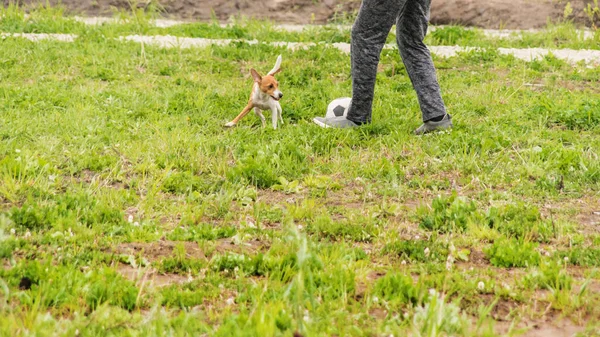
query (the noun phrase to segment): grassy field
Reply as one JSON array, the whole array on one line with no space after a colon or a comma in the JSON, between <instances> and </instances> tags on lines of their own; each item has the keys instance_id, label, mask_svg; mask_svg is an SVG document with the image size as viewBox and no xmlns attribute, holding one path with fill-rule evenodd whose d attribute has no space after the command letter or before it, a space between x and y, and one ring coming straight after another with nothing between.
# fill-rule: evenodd
<instances>
[{"instance_id":1,"label":"grassy field","mask_svg":"<svg viewBox=\"0 0 600 337\"><path fill-rule=\"evenodd\" d=\"M600 33L588 41L574 35L569 24L531 35L531 40L482 38L481 32L451 26L428 36L428 43L491 47L446 59L434 57L445 100L456 125L452 131L418 138L410 133L421 123L418 103L397 51L383 52L377 82L373 124L354 130L323 130L310 123L314 116L323 115L329 100L351 94L349 56L324 45L296 51L259 44L237 43L200 49L162 49L114 39L125 34L167 34L184 36L254 38L264 41L349 41L348 33L326 28L302 33L277 32L270 23L249 21L223 28L210 24L193 24L162 29L151 27L146 16L133 16L130 23L89 27L62 16L60 9L41 10L26 18L21 10L11 7L0 12L0 32L49 32L78 34L76 42L41 41L36 43L9 36L0 40L0 336L291 336L295 331L307 336L487 336L528 334L532 336L600 335L600 69L568 64L553 57L529 63L496 53L494 46L536 46L599 49ZM257 117L249 114L235 129L225 130L221 126L242 110L251 86L250 67L266 72L282 53L284 70L278 77L285 96L281 102L285 124L280 129L262 128Z\"/></svg>"}]
</instances>

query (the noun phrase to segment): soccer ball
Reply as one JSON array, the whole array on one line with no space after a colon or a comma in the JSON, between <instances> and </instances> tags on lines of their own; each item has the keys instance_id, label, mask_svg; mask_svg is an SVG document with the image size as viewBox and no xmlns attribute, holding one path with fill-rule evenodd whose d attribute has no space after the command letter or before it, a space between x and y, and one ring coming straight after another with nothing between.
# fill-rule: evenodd
<instances>
[{"instance_id":1,"label":"soccer ball","mask_svg":"<svg viewBox=\"0 0 600 337\"><path fill-rule=\"evenodd\" d=\"M351 102L351 98L349 97L342 97L344 98L339 98L332 101L328 106L325 118L331 118L335 117L346 116L349 107Z\"/></svg>"}]
</instances>

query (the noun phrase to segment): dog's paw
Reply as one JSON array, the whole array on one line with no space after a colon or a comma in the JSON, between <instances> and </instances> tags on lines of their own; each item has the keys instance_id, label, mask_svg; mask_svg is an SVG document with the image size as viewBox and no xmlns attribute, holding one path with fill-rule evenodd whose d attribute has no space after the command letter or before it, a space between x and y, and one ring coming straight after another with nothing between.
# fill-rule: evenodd
<instances>
[{"instance_id":1,"label":"dog's paw","mask_svg":"<svg viewBox=\"0 0 600 337\"><path fill-rule=\"evenodd\" d=\"M229 122L225 124L224 127L231 128L229 127L233 127L237 124L233 122Z\"/></svg>"}]
</instances>

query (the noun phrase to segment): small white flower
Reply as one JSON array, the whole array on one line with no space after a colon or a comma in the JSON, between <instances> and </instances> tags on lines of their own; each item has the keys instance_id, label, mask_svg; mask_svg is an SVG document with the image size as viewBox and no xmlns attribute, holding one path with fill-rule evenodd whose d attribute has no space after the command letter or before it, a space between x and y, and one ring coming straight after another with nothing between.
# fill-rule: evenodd
<instances>
[{"instance_id":1,"label":"small white flower","mask_svg":"<svg viewBox=\"0 0 600 337\"><path fill-rule=\"evenodd\" d=\"M403 260L401 263L401 265L406 265L407 264L406 260Z\"/></svg>"},{"instance_id":2,"label":"small white flower","mask_svg":"<svg viewBox=\"0 0 600 337\"><path fill-rule=\"evenodd\" d=\"M297 227L300 231L301 229L302 231L303 227L302 225L298 225Z\"/></svg>"},{"instance_id":3,"label":"small white flower","mask_svg":"<svg viewBox=\"0 0 600 337\"><path fill-rule=\"evenodd\" d=\"M430 253L430 251L428 247L426 247L424 251L425 256L428 257L429 257Z\"/></svg>"},{"instance_id":4,"label":"small white flower","mask_svg":"<svg viewBox=\"0 0 600 337\"><path fill-rule=\"evenodd\" d=\"M233 305L235 302L234 298L229 298L226 300L226 304L229 305Z\"/></svg>"},{"instance_id":5,"label":"small white flower","mask_svg":"<svg viewBox=\"0 0 600 337\"><path fill-rule=\"evenodd\" d=\"M569 257L564 256L566 257L564 257L564 261L566 264L569 260Z\"/></svg>"},{"instance_id":6,"label":"small white flower","mask_svg":"<svg viewBox=\"0 0 600 337\"><path fill-rule=\"evenodd\" d=\"M310 322L310 318L308 310L305 310L303 320L306 322Z\"/></svg>"},{"instance_id":7,"label":"small white flower","mask_svg":"<svg viewBox=\"0 0 600 337\"><path fill-rule=\"evenodd\" d=\"M449 271L451 271L453 266L454 261L455 261L454 257L450 254L451 255L448 255L446 263L446 269Z\"/></svg>"},{"instance_id":8,"label":"small white flower","mask_svg":"<svg viewBox=\"0 0 600 337\"><path fill-rule=\"evenodd\" d=\"M378 297L374 296L373 298L373 302L376 303L380 302L379 301Z\"/></svg>"},{"instance_id":9,"label":"small white flower","mask_svg":"<svg viewBox=\"0 0 600 337\"><path fill-rule=\"evenodd\" d=\"M133 215L129 215L128 218L128 222L131 223L132 223L134 218Z\"/></svg>"},{"instance_id":10,"label":"small white flower","mask_svg":"<svg viewBox=\"0 0 600 337\"><path fill-rule=\"evenodd\" d=\"M27 231L24 236L26 238L27 238L31 237L31 232L29 231Z\"/></svg>"},{"instance_id":11,"label":"small white flower","mask_svg":"<svg viewBox=\"0 0 600 337\"><path fill-rule=\"evenodd\" d=\"M137 221L133 223L133 226L138 227L140 225L139 222L137 222Z\"/></svg>"},{"instance_id":12,"label":"small white flower","mask_svg":"<svg viewBox=\"0 0 600 337\"><path fill-rule=\"evenodd\" d=\"M251 228L256 228L256 226L254 222L250 221L248 223L248 227Z\"/></svg>"},{"instance_id":13,"label":"small white flower","mask_svg":"<svg viewBox=\"0 0 600 337\"><path fill-rule=\"evenodd\" d=\"M477 286L478 290L483 291L485 289L485 285L483 281L479 281Z\"/></svg>"},{"instance_id":14,"label":"small white flower","mask_svg":"<svg viewBox=\"0 0 600 337\"><path fill-rule=\"evenodd\" d=\"M419 240L420 238L420 236L419 235L415 235L415 240Z\"/></svg>"},{"instance_id":15,"label":"small white flower","mask_svg":"<svg viewBox=\"0 0 600 337\"><path fill-rule=\"evenodd\" d=\"M15 235L16 231L14 228L11 228L10 231L11 234L14 235Z\"/></svg>"},{"instance_id":16,"label":"small white flower","mask_svg":"<svg viewBox=\"0 0 600 337\"><path fill-rule=\"evenodd\" d=\"M435 296L437 293L435 289L434 288L430 288L432 289L429 289L429 293L431 296Z\"/></svg>"},{"instance_id":17,"label":"small white flower","mask_svg":"<svg viewBox=\"0 0 600 337\"><path fill-rule=\"evenodd\" d=\"M551 256L550 252L546 251L544 254L545 256L550 257Z\"/></svg>"}]
</instances>

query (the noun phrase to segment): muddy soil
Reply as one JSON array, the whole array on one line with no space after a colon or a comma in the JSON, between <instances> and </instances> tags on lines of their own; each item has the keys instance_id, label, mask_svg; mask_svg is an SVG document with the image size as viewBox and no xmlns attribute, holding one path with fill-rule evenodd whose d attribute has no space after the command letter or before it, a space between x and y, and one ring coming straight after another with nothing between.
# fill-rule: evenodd
<instances>
[{"instance_id":1,"label":"muddy soil","mask_svg":"<svg viewBox=\"0 0 600 337\"><path fill-rule=\"evenodd\" d=\"M159 0L162 7L164 17L175 19L207 21L215 18L221 21L226 21L235 16L242 16L260 19L267 19L279 23L306 24L321 24L331 22L349 22L348 17L352 17L360 7L361 0L209 0ZM495 29L519 29L542 28L550 21L555 22L563 18L565 3L560 0L433 0L431 18L432 24L457 24ZM117 10L130 9L129 0L50 0L50 4L62 3L71 14L90 16L110 16ZM582 10L589 0L570 0L574 10L573 20L580 25L589 24ZM41 0L20 0L25 7L39 2ZM141 8L149 1L139 1ZM6 6L10 0L2 0Z\"/></svg>"}]
</instances>

